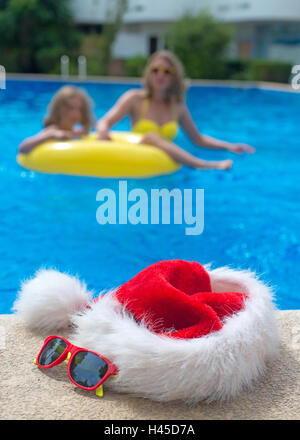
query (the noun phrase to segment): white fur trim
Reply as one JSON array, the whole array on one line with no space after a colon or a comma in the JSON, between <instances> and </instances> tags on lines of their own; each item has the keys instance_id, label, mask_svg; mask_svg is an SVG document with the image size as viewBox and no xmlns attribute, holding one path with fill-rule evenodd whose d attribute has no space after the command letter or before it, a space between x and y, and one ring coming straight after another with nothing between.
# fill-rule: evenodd
<instances>
[{"instance_id":1,"label":"white fur trim","mask_svg":"<svg viewBox=\"0 0 300 440\"><path fill-rule=\"evenodd\" d=\"M92 293L88 292L85 284L75 277L55 270L50 270L40 269L32 279L23 282L18 297L13 306L13 311L23 319L24 319L29 327L43 330L50 331L66 327L70 322L70 316L84 308L91 300Z\"/></svg>"},{"instance_id":2,"label":"white fur trim","mask_svg":"<svg viewBox=\"0 0 300 440\"><path fill-rule=\"evenodd\" d=\"M226 320L221 330L200 338L188 339L174 339L152 333L144 324L137 324L116 299L112 292L105 295L82 314L73 317L73 322L77 328L71 341L75 344L101 353L120 367L117 378L108 380L104 386L118 392L124 392L161 401L182 400L191 404L203 400L209 401L230 399L235 396L265 372L266 362L277 354L278 340L275 312L270 289L260 281L254 274L247 271L236 271L225 267L209 271L213 291L238 291L247 293L249 297L245 304L245 308Z\"/></svg>"}]
</instances>

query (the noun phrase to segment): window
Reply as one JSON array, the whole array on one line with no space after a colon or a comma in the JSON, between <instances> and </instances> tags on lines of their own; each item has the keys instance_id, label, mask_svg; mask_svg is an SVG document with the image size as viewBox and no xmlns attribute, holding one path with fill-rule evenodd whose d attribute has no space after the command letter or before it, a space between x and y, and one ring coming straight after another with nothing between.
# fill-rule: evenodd
<instances>
[{"instance_id":1,"label":"window","mask_svg":"<svg viewBox=\"0 0 300 440\"><path fill-rule=\"evenodd\" d=\"M244 3L239 3L237 6L238 9L249 9L251 6L249 2L242 2Z\"/></svg>"},{"instance_id":2,"label":"window","mask_svg":"<svg viewBox=\"0 0 300 440\"><path fill-rule=\"evenodd\" d=\"M151 55L155 52L157 51L158 47L158 38L155 36L150 36L149 39L149 55Z\"/></svg>"},{"instance_id":3,"label":"window","mask_svg":"<svg viewBox=\"0 0 300 440\"><path fill-rule=\"evenodd\" d=\"M252 45L251 41L242 41L238 43L238 57L242 59L250 59L252 54Z\"/></svg>"},{"instance_id":4,"label":"window","mask_svg":"<svg viewBox=\"0 0 300 440\"><path fill-rule=\"evenodd\" d=\"M135 6L134 9L135 12L143 12L145 8L144 7L144 6L139 4Z\"/></svg>"},{"instance_id":5,"label":"window","mask_svg":"<svg viewBox=\"0 0 300 440\"><path fill-rule=\"evenodd\" d=\"M220 12L227 12L230 8L230 6L225 4L221 5L218 7L218 8Z\"/></svg>"},{"instance_id":6,"label":"window","mask_svg":"<svg viewBox=\"0 0 300 440\"><path fill-rule=\"evenodd\" d=\"M100 24L78 24L77 27L79 30L86 34L95 33L101 34L103 26Z\"/></svg>"}]
</instances>

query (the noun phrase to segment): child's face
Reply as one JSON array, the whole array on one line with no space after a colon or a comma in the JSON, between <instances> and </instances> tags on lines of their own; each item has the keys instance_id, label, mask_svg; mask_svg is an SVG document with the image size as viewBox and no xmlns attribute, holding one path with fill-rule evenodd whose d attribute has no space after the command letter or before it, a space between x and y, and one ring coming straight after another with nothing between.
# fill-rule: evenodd
<instances>
[{"instance_id":1,"label":"child's face","mask_svg":"<svg viewBox=\"0 0 300 440\"><path fill-rule=\"evenodd\" d=\"M77 124L82 122L82 112L83 108L82 101L79 97L70 97L65 103L62 107L61 112L61 120L60 118L62 128L69 129L73 128L73 126Z\"/></svg>"}]
</instances>

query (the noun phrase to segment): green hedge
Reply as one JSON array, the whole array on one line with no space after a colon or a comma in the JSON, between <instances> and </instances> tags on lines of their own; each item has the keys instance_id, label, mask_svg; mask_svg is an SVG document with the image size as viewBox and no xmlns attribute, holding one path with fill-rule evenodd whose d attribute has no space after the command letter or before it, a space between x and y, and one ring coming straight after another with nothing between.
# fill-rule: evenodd
<instances>
[{"instance_id":1,"label":"green hedge","mask_svg":"<svg viewBox=\"0 0 300 440\"><path fill-rule=\"evenodd\" d=\"M250 80L250 72L249 70L251 61L247 60L239 59L230 59L225 61L226 69L226 75L225 79L234 80Z\"/></svg>"},{"instance_id":2,"label":"green hedge","mask_svg":"<svg viewBox=\"0 0 300 440\"><path fill-rule=\"evenodd\" d=\"M36 55L37 65L40 72L54 74L60 74L61 70L61 63L60 61L61 55L66 54L69 56L69 69L70 75L78 75L78 56L82 55L86 56L87 62L87 75L103 75L107 74L107 66L103 54L105 42L103 36L93 33L86 35L82 36L81 44L79 49L66 51L63 47L58 46L51 48L45 48L37 52Z\"/></svg>"},{"instance_id":3,"label":"green hedge","mask_svg":"<svg viewBox=\"0 0 300 440\"><path fill-rule=\"evenodd\" d=\"M255 59L255 60L239 60L227 60L226 62L227 70L225 79L239 80L258 81L275 82L284 83L288 83L291 74L292 64L280 61L272 60Z\"/></svg>"},{"instance_id":4,"label":"green hedge","mask_svg":"<svg viewBox=\"0 0 300 440\"><path fill-rule=\"evenodd\" d=\"M222 60L215 61L212 57L208 57L207 60L200 65L196 57L192 54L187 60L188 67L185 64L185 70L191 74L186 75L190 78L201 79L246 79L246 71L248 74L249 62L242 60L235 59L231 60ZM143 56L134 56L136 57L129 58L125 60L125 76L142 77L148 58Z\"/></svg>"},{"instance_id":5,"label":"green hedge","mask_svg":"<svg viewBox=\"0 0 300 440\"><path fill-rule=\"evenodd\" d=\"M193 53L191 56L186 55L185 71L190 73L189 77L193 79L212 79L262 81L270 81L282 83L288 83L291 74L292 64L280 61L266 60L261 60L225 59L215 62L211 56L200 66ZM125 64L126 76L142 77L147 60L147 57L139 56L126 59Z\"/></svg>"},{"instance_id":6,"label":"green hedge","mask_svg":"<svg viewBox=\"0 0 300 440\"><path fill-rule=\"evenodd\" d=\"M280 61L266 60L262 60L258 59L252 61L250 65L250 75L252 80L257 81L267 81L283 83L288 83L291 74L292 64Z\"/></svg>"},{"instance_id":7,"label":"green hedge","mask_svg":"<svg viewBox=\"0 0 300 440\"><path fill-rule=\"evenodd\" d=\"M11 72L12 73L18 73L19 71L19 51L16 49L8 49L10 50L1 51L0 58L0 65L4 66L7 73Z\"/></svg>"},{"instance_id":8,"label":"green hedge","mask_svg":"<svg viewBox=\"0 0 300 440\"><path fill-rule=\"evenodd\" d=\"M129 58L125 60L125 74L126 76L139 77L143 76L143 74L148 58L143 56L134 56L136 57Z\"/></svg>"}]
</instances>

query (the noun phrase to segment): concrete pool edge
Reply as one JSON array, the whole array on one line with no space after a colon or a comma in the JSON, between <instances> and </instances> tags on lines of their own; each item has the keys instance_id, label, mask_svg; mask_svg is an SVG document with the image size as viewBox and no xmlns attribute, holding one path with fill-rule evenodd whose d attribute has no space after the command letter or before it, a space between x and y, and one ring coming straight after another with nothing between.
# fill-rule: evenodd
<instances>
[{"instance_id":1,"label":"concrete pool edge","mask_svg":"<svg viewBox=\"0 0 300 440\"><path fill-rule=\"evenodd\" d=\"M93 394L74 387L68 379L65 366L59 366L54 370L44 373L38 370L33 363L33 359L36 355L46 334L35 333L26 328L21 320L14 315L0 315L0 376L2 380L1 387L0 416L2 420L170 420L298 420L300 416L299 394L300 390L299 372L300 352L300 310L277 311L281 342L279 357L268 365L265 375L254 384L253 388L246 390L233 401L222 403L215 402L210 404L200 403L194 407L190 408L180 403L160 403L123 394L113 393L104 389L104 399L99 399ZM68 336L67 332L62 332L63 336Z\"/></svg>"},{"instance_id":2,"label":"concrete pool edge","mask_svg":"<svg viewBox=\"0 0 300 440\"><path fill-rule=\"evenodd\" d=\"M36 74L6 73L6 79L19 80L32 81L36 80L41 81L65 82L86 83L108 83L131 84L139 84L142 82L142 78L136 77L106 76L88 76L83 79L78 78L78 76L71 76L64 78L60 75ZM188 79L188 84L192 86L221 87L246 88L254 88L268 90L280 91L294 93L300 93L300 89L296 91L290 84L282 83L258 81L236 80L203 80L199 79L191 80Z\"/></svg>"}]
</instances>

